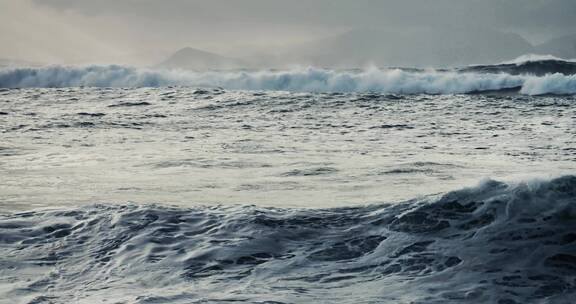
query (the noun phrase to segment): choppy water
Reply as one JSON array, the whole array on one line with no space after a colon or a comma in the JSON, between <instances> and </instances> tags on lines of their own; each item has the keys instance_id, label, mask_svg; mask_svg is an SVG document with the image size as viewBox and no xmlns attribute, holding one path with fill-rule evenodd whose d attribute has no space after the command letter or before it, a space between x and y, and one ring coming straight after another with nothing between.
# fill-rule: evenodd
<instances>
[{"instance_id":1,"label":"choppy water","mask_svg":"<svg viewBox=\"0 0 576 304\"><path fill-rule=\"evenodd\" d=\"M2 133L0 168L4 173L1 187L3 203L17 209L71 204L128 201L183 204L245 203L279 207L330 207L396 201L453 190L466 185L474 185L484 178L512 180L525 176L556 176L573 172L576 155L576 104L573 97L488 96L484 95L398 95L350 93L304 93L203 90L188 88L151 88L129 89L73 88L69 89L19 89L0 92L0 126Z\"/></svg>"},{"instance_id":2,"label":"choppy water","mask_svg":"<svg viewBox=\"0 0 576 304\"><path fill-rule=\"evenodd\" d=\"M47 88L1 89L0 94L0 292L0 303L502 303L570 303L576 293L576 100L574 96L530 96L500 92L496 94L445 95L370 93L313 93L270 91L247 91L177 87L150 87L142 88Z\"/></svg>"},{"instance_id":3,"label":"choppy water","mask_svg":"<svg viewBox=\"0 0 576 304\"><path fill-rule=\"evenodd\" d=\"M548 182L525 184L513 187L491 180L478 187L449 193L438 199L417 201L403 204L309 210L250 207L173 208L137 205L96 205L66 210L25 212L3 217L0 221L0 270L1 296L9 303L223 303L236 302L269 303L570 303L576 294L576 176L568 176Z\"/></svg>"}]
</instances>

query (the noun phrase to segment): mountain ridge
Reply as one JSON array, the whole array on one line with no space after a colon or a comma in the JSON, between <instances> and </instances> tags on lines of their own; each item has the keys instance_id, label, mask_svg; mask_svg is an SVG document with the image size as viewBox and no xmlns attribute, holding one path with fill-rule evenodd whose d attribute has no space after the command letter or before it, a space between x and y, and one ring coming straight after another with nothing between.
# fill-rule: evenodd
<instances>
[{"instance_id":1,"label":"mountain ridge","mask_svg":"<svg viewBox=\"0 0 576 304\"><path fill-rule=\"evenodd\" d=\"M449 28L418 28L401 31L390 29L358 28L343 33L280 49L275 52L262 52L240 58L227 57L214 53L190 47L180 49L158 65L159 67L174 69L208 70L254 68L283 68L306 65L330 68L359 68L369 66L389 67L440 68L449 68L473 65L484 65L497 64L527 54L548 54L563 58L576 58L576 34L553 39L540 45L533 45L521 36L517 34L482 28L471 29Z\"/></svg>"},{"instance_id":2,"label":"mountain ridge","mask_svg":"<svg viewBox=\"0 0 576 304\"><path fill-rule=\"evenodd\" d=\"M185 69L198 70L221 69L231 69L243 67L245 64L242 60L224 56L214 53L190 47L185 47L180 49L163 61L157 65L157 67L173 69L178 68Z\"/></svg>"}]
</instances>

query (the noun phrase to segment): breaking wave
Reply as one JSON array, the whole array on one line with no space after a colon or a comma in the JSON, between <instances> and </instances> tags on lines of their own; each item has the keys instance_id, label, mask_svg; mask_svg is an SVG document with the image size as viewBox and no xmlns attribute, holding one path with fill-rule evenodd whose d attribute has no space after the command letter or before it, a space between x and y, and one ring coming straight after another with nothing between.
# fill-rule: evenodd
<instances>
[{"instance_id":1,"label":"breaking wave","mask_svg":"<svg viewBox=\"0 0 576 304\"><path fill-rule=\"evenodd\" d=\"M0 217L0 278L2 282L1 297L19 303L98 303L113 299L117 303L219 303L223 302L286 303L322 302L333 303L544 303L569 303L576 293L576 176L564 176L550 181L510 184L489 180L476 187L448 193L440 197L397 204L333 209L307 210L260 208L252 206L180 208L134 205L94 205L76 209L26 212Z\"/></svg>"},{"instance_id":2,"label":"breaking wave","mask_svg":"<svg viewBox=\"0 0 576 304\"><path fill-rule=\"evenodd\" d=\"M526 54L521 56L520 56L512 60L503 62L500 64L518 64L518 65L529 62L550 61L576 62L576 59L566 59L560 58L552 55L546 54L548 55L538 54Z\"/></svg>"},{"instance_id":3,"label":"breaking wave","mask_svg":"<svg viewBox=\"0 0 576 304\"><path fill-rule=\"evenodd\" d=\"M50 66L38 68L9 68L0 70L0 87L7 88L48 87L147 87L170 86L219 87L227 89L250 90L276 90L302 92L371 92L413 94L456 94L515 89L522 94L534 95L549 94L576 94L576 76L550 72L544 75L470 72L454 71L413 71L397 69L380 69L374 68L358 71L309 68L280 71L271 70L261 71L216 71L200 72L177 70L154 70L112 65L113 66Z\"/></svg>"}]
</instances>

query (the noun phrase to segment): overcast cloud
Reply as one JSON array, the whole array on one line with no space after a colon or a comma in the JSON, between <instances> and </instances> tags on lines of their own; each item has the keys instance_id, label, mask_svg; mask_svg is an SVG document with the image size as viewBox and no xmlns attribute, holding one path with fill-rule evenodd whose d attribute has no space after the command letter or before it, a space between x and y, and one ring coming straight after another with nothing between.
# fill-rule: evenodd
<instances>
[{"instance_id":1,"label":"overcast cloud","mask_svg":"<svg viewBox=\"0 0 576 304\"><path fill-rule=\"evenodd\" d=\"M0 57L49 62L115 62L138 63L151 62L183 46L192 46L226 54L245 53L257 49L271 49L278 46L294 44L336 34L351 29L365 27L395 29L426 26L437 27L487 27L520 34L532 42L539 42L562 35L576 33L576 1L568 0L346 0L164 0L0 0Z\"/></svg>"}]
</instances>

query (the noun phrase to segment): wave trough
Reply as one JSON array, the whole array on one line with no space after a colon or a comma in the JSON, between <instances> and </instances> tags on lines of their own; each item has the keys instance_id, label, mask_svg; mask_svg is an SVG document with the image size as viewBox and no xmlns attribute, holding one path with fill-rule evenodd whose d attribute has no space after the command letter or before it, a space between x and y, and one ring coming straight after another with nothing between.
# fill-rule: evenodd
<instances>
[{"instance_id":1,"label":"wave trough","mask_svg":"<svg viewBox=\"0 0 576 304\"><path fill-rule=\"evenodd\" d=\"M540 76L527 74L515 75L504 73L482 73L447 71L412 71L397 69L380 69L374 68L358 71L333 70L310 68L281 71L216 71L200 72L177 70L154 70L112 65L113 66L52 66L36 68L10 68L0 70L0 87L7 88L52 87L151 87L174 86L213 87L242 90L275 90L299 92L372 92L410 94L456 94L517 89L522 94L534 95L551 94L576 94L576 75L566 75L558 73L551 73Z\"/></svg>"}]
</instances>

